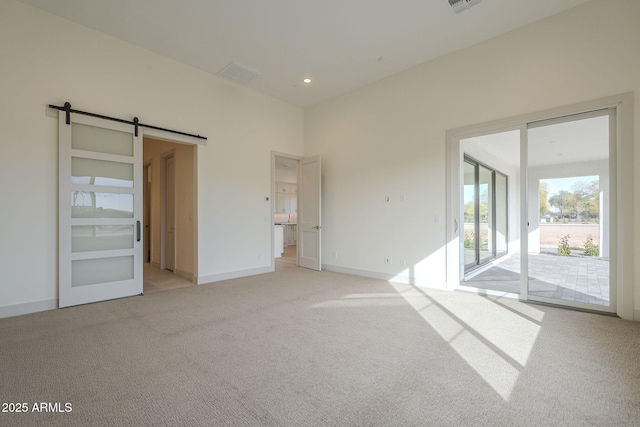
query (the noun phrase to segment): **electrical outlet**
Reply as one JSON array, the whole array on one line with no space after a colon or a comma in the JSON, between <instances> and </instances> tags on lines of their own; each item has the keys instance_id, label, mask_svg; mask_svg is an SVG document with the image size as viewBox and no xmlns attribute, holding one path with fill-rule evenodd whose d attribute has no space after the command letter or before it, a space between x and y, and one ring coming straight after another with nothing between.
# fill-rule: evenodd
<instances>
[{"instance_id":1,"label":"electrical outlet","mask_svg":"<svg viewBox=\"0 0 640 427\"><path fill-rule=\"evenodd\" d=\"M400 262L400 266L405 267L406 265L406 261L405 259L401 259Z\"/></svg>"},{"instance_id":2,"label":"electrical outlet","mask_svg":"<svg viewBox=\"0 0 640 427\"><path fill-rule=\"evenodd\" d=\"M390 265L392 265L392 259L390 258L385 258L385 264Z\"/></svg>"},{"instance_id":3,"label":"electrical outlet","mask_svg":"<svg viewBox=\"0 0 640 427\"><path fill-rule=\"evenodd\" d=\"M334 251L333 254L333 259L337 259L338 258L338 254L337 251Z\"/></svg>"},{"instance_id":4,"label":"electrical outlet","mask_svg":"<svg viewBox=\"0 0 640 427\"><path fill-rule=\"evenodd\" d=\"M405 203L407 199L406 200L406 196L407 195L403 194L401 195L400 196L400 201L401 203Z\"/></svg>"}]
</instances>

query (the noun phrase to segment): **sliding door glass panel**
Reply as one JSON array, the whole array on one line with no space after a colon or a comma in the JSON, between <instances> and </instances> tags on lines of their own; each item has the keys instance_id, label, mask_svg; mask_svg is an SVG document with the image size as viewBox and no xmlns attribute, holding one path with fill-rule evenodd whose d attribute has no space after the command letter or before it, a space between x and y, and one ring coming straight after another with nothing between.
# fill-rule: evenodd
<instances>
[{"instance_id":1,"label":"sliding door glass panel","mask_svg":"<svg viewBox=\"0 0 640 427\"><path fill-rule=\"evenodd\" d=\"M476 256L476 223L475 182L475 165L465 161L464 164L464 187L463 191L464 229L464 266L473 266L477 264L478 260Z\"/></svg>"},{"instance_id":2,"label":"sliding door glass panel","mask_svg":"<svg viewBox=\"0 0 640 427\"><path fill-rule=\"evenodd\" d=\"M527 298L534 300L610 312L611 302L609 250L610 245L609 226L610 217L609 212L610 187L609 152L610 140L609 111L535 124L529 127L528 134L529 241Z\"/></svg>"},{"instance_id":3,"label":"sliding door glass panel","mask_svg":"<svg viewBox=\"0 0 640 427\"><path fill-rule=\"evenodd\" d=\"M496 173L495 178L495 220L496 240L495 244L497 257L501 256L507 253L508 232L508 227L507 178L506 176L500 173Z\"/></svg>"},{"instance_id":4,"label":"sliding door glass panel","mask_svg":"<svg viewBox=\"0 0 640 427\"><path fill-rule=\"evenodd\" d=\"M507 179L505 175L494 170L488 166L482 164L467 156L464 162L464 189L463 206L464 228L464 264L467 271L490 261L500 255L505 255L507 248L507 193ZM499 240L500 253L498 253L496 244ZM499 223L500 230L495 226Z\"/></svg>"},{"instance_id":5,"label":"sliding door glass panel","mask_svg":"<svg viewBox=\"0 0 640 427\"><path fill-rule=\"evenodd\" d=\"M480 227L479 232L479 261L482 263L494 257L494 241L493 237L494 225L493 216L494 212L493 203L493 176L494 172L485 167L480 164L479 169L479 223Z\"/></svg>"}]
</instances>

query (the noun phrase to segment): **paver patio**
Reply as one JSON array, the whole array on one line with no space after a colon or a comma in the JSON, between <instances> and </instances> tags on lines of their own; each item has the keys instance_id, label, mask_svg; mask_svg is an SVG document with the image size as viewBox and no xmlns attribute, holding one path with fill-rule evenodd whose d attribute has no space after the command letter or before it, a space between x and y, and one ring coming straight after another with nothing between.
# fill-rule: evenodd
<instances>
[{"instance_id":1,"label":"paver patio","mask_svg":"<svg viewBox=\"0 0 640 427\"><path fill-rule=\"evenodd\" d=\"M609 260L605 258L582 256L560 256L552 254L529 254L529 294L556 299L608 306L609 302ZM473 276L463 283L477 288L515 293L520 293L520 253L515 253L495 265Z\"/></svg>"}]
</instances>

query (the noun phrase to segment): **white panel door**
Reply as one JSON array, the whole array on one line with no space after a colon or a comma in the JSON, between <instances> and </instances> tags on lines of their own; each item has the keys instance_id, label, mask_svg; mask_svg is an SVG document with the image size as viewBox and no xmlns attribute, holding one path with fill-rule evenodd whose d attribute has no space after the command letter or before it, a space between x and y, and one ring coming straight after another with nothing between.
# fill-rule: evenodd
<instances>
[{"instance_id":1,"label":"white panel door","mask_svg":"<svg viewBox=\"0 0 640 427\"><path fill-rule=\"evenodd\" d=\"M298 216L298 266L321 271L321 160L319 156L308 158L300 160L298 187L298 197L299 201Z\"/></svg>"},{"instance_id":2,"label":"white panel door","mask_svg":"<svg viewBox=\"0 0 640 427\"><path fill-rule=\"evenodd\" d=\"M134 136L134 126L71 113L71 123L66 125L66 115L61 111L59 121L59 306L63 307L141 294L143 290L141 225L142 213L142 138Z\"/></svg>"}]
</instances>

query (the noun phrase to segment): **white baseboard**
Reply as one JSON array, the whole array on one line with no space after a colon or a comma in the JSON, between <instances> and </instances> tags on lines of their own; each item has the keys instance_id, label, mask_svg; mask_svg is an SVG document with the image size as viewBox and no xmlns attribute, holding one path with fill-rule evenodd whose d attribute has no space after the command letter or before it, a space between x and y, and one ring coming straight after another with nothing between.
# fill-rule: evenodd
<instances>
[{"instance_id":1,"label":"white baseboard","mask_svg":"<svg viewBox=\"0 0 640 427\"><path fill-rule=\"evenodd\" d=\"M275 268L272 266L265 267L261 267L252 269L245 270L241 270L217 274L197 277L197 280L195 281L198 285L208 283L215 282L249 276L273 272Z\"/></svg>"},{"instance_id":2,"label":"white baseboard","mask_svg":"<svg viewBox=\"0 0 640 427\"><path fill-rule=\"evenodd\" d=\"M446 290L446 283L439 283L432 280L422 278L418 278L402 273L396 274L372 271L331 265L323 264L322 268L328 271L353 275L370 278L388 281L401 284L411 285L423 288Z\"/></svg>"},{"instance_id":3,"label":"white baseboard","mask_svg":"<svg viewBox=\"0 0 640 427\"><path fill-rule=\"evenodd\" d=\"M397 281L401 283L405 283L405 281L411 279L407 276L403 276L399 277L395 275L387 273L378 272L338 266L323 264L321 269L325 269L328 271L359 276L364 277L371 278L388 281Z\"/></svg>"},{"instance_id":4,"label":"white baseboard","mask_svg":"<svg viewBox=\"0 0 640 427\"><path fill-rule=\"evenodd\" d=\"M353 275L364 277L371 278L405 284L416 285L414 278L404 274L395 274L371 271L345 267L323 264L322 268L328 271Z\"/></svg>"},{"instance_id":5,"label":"white baseboard","mask_svg":"<svg viewBox=\"0 0 640 427\"><path fill-rule=\"evenodd\" d=\"M193 283L197 283L197 277L192 273L183 271L179 269L176 269L174 273L179 276L188 280L192 281Z\"/></svg>"},{"instance_id":6,"label":"white baseboard","mask_svg":"<svg viewBox=\"0 0 640 427\"><path fill-rule=\"evenodd\" d=\"M5 306L0 308L0 318L4 318L16 316L38 312L50 310L58 308L58 299L52 299L48 300L45 300L13 305Z\"/></svg>"}]
</instances>

